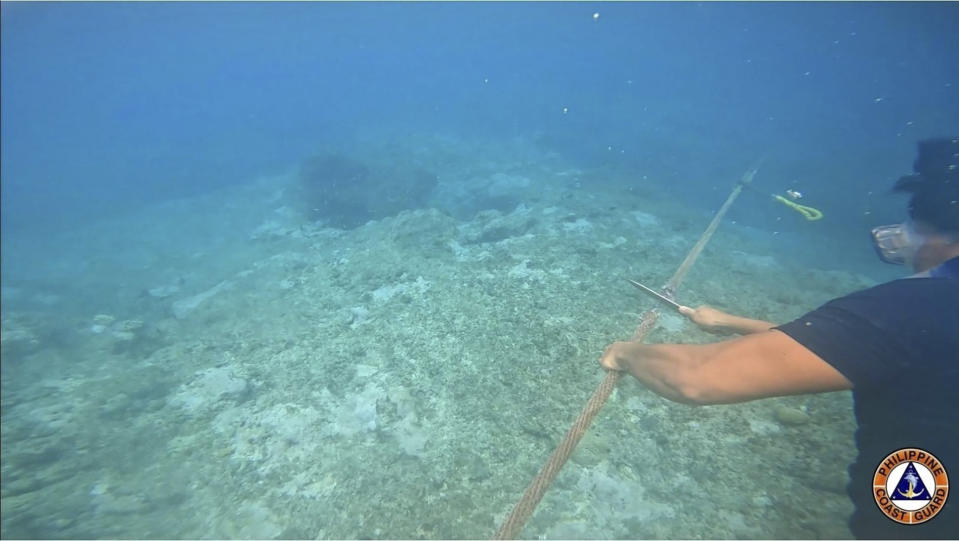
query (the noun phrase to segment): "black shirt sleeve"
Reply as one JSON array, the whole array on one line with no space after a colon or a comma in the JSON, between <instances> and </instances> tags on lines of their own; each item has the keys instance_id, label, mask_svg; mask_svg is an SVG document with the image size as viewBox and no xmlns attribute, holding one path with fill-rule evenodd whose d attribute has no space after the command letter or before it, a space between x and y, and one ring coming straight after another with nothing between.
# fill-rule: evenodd
<instances>
[{"instance_id":1,"label":"black shirt sleeve","mask_svg":"<svg viewBox=\"0 0 959 541\"><path fill-rule=\"evenodd\" d=\"M902 377L905 371L915 368L951 372L959 359L959 280L947 278L908 278L887 283L834 300L790 323L776 327L839 370L856 388L885 386Z\"/></svg>"}]
</instances>

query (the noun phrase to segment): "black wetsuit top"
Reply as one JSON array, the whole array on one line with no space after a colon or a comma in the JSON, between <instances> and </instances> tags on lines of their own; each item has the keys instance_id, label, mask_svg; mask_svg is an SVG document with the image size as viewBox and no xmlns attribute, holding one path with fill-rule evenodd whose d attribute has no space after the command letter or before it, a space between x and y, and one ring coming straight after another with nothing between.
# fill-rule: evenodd
<instances>
[{"instance_id":1,"label":"black wetsuit top","mask_svg":"<svg viewBox=\"0 0 959 541\"><path fill-rule=\"evenodd\" d=\"M836 299L794 321L776 328L791 337L834 367L852 383L858 429L856 435L858 458L849 468L850 480L848 492L856 508L850 522L852 533L859 538L959 538L959 260L957 256L930 272L930 277L900 279ZM889 453L907 447L924 449L937 457L946 469L953 490L939 514L925 524L901 525L886 517L875 503L872 486L876 468Z\"/></svg>"}]
</instances>

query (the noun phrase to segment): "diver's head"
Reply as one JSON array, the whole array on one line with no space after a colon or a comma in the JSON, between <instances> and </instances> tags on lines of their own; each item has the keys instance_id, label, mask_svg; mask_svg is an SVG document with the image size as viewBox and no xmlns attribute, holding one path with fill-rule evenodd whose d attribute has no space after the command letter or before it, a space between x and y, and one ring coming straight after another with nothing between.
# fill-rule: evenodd
<instances>
[{"instance_id":1,"label":"diver's head","mask_svg":"<svg viewBox=\"0 0 959 541\"><path fill-rule=\"evenodd\" d=\"M908 206L910 221L904 224L878 227L872 230L873 242L881 259L889 263L908 264L918 272L927 270L953 257L959 256L959 137L922 140L918 146L918 156L914 164L914 174L901 177L894 186L893 190L912 194Z\"/></svg>"}]
</instances>

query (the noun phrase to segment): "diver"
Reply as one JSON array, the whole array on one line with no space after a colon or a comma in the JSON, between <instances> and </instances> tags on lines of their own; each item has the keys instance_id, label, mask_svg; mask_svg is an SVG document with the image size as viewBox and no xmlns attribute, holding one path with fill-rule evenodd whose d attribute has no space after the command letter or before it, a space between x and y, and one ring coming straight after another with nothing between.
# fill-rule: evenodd
<instances>
[{"instance_id":1,"label":"diver","mask_svg":"<svg viewBox=\"0 0 959 541\"><path fill-rule=\"evenodd\" d=\"M907 223L873 228L872 239L880 259L888 263L910 265L917 274L837 298L785 325L734 316L706 306L678 310L706 331L739 333L744 336L706 345L615 343L608 346L599 362L605 369L627 371L647 387L669 400L696 405L725 404L786 395L852 390L857 423L856 442L858 457L849 468L850 478L847 491L856 508L848 525L857 538L953 538L959 534L959 495L951 495L936 517L920 524L904 525L886 517L873 498L873 477L880 462L894 450L911 447L928 450L959 480L959 334L959 138L939 138L920 141L913 174L901 177L892 189L910 194Z\"/></svg>"}]
</instances>

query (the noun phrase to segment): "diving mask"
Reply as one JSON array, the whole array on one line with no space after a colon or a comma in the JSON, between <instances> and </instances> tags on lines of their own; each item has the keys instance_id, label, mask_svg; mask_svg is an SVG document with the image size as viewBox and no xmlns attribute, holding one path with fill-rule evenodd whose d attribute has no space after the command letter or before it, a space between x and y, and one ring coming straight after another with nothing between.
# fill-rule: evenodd
<instances>
[{"instance_id":1,"label":"diving mask","mask_svg":"<svg viewBox=\"0 0 959 541\"><path fill-rule=\"evenodd\" d=\"M900 224L881 226L872 229L871 234L874 246L878 255L882 261L892 264L903 265L913 261L918 250L925 241L924 236L916 232L912 224L908 222Z\"/></svg>"}]
</instances>

